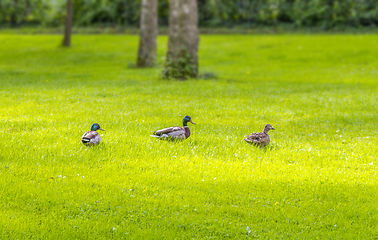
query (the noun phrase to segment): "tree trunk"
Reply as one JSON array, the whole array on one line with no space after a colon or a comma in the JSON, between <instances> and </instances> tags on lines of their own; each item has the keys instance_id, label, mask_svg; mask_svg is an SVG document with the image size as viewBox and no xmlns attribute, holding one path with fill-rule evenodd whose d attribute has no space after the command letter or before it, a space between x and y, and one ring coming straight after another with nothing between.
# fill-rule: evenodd
<instances>
[{"instance_id":1,"label":"tree trunk","mask_svg":"<svg viewBox=\"0 0 378 240\"><path fill-rule=\"evenodd\" d=\"M165 78L186 79L189 77L197 77L198 73L198 43L199 45L198 25L197 0L170 0L169 31L168 51L166 57L165 68L163 74Z\"/></svg>"},{"instance_id":2,"label":"tree trunk","mask_svg":"<svg viewBox=\"0 0 378 240\"><path fill-rule=\"evenodd\" d=\"M156 40L158 32L158 15L157 17L158 0L142 0L142 4L140 24L140 35L139 48L137 62L137 67L151 67L155 64L156 56Z\"/></svg>"},{"instance_id":3,"label":"tree trunk","mask_svg":"<svg viewBox=\"0 0 378 240\"><path fill-rule=\"evenodd\" d=\"M66 14L65 25L64 38L63 42L63 46L68 47L71 45L71 37L72 19L73 11L72 0L67 0Z\"/></svg>"}]
</instances>

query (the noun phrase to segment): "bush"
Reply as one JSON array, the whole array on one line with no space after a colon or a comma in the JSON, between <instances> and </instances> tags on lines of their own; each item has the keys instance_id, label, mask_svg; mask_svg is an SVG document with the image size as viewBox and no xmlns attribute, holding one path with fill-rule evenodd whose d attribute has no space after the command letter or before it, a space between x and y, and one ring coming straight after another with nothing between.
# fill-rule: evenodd
<instances>
[{"instance_id":1,"label":"bush","mask_svg":"<svg viewBox=\"0 0 378 240\"><path fill-rule=\"evenodd\" d=\"M374 0L211 0L198 0L199 18L199 26L206 27L263 26L272 26L280 24L290 24L297 27L319 27L330 28L342 26L378 26L378 1ZM117 25L138 27L141 1L137 0L74 0L74 25L79 26L102 25ZM49 25L51 26L60 25L64 22L65 8L65 0L1 0L0 5L0 24L14 26L25 24ZM168 26L169 0L159 0L159 26Z\"/></svg>"}]
</instances>

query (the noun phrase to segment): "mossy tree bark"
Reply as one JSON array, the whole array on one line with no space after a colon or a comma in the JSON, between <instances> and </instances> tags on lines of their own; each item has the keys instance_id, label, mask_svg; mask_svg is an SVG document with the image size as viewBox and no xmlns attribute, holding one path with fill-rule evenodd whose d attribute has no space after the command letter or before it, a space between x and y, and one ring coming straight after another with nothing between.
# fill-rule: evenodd
<instances>
[{"instance_id":1,"label":"mossy tree bark","mask_svg":"<svg viewBox=\"0 0 378 240\"><path fill-rule=\"evenodd\" d=\"M164 78L186 79L189 77L197 77L198 73L198 43L199 45L198 25L197 0L170 0L169 27L169 33L168 50L166 58L165 67L163 74Z\"/></svg>"},{"instance_id":2,"label":"mossy tree bark","mask_svg":"<svg viewBox=\"0 0 378 240\"><path fill-rule=\"evenodd\" d=\"M67 0L66 5L66 11L65 26L64 35L63 46L68 47L71 45L71 31L72 27L73 9L72 0Z\"/></svg>"},{"instance_id":3,"label":"mossy tree bark","mask_svg":"<svg viewBox=\"0 0 378 240\"><path fill-rule=\"evenodd\" d=\"M142 0L142 4L140 24L140 35L138 56L136 65L139 67L151 67L155 64L156 56L156 40L158 32L158 15L157 17L158 0Z\"/></svg>"}]
</instances>

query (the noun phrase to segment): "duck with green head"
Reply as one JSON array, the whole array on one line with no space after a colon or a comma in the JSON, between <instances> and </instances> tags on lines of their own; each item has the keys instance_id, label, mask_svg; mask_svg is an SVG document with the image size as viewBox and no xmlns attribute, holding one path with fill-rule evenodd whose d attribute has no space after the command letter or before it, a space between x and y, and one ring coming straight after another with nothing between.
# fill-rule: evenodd
<instances>
[{"instance_id":1,"label":"duck with green head","mask_svg":"<svg viewBox=\"0 0 378 240\"><path fill-rule=\"evenodd\" d=\"M102 141L101 136L95 131L100 130L104 131L106 130L102 129L98 123L94 123L91 128L91 131L86 132L83 136L82 135L81 141L83 144L88 146L97 145Z\"/></svg>"},{"instance_id":2,"label":"duck with green head","mask_svg":"<svg viewBox=\"0 0 378 240\"><path fill-rule=\"evenodd\" d=\"M190 116L185 116L183 119L183 127L180 127L176 126L154 131L152 137L155 137L164 140L184 140L190 136L190 130L187 124L189 122L193 124L196 124L192 121Z\"/></svg>"}]
</instances>

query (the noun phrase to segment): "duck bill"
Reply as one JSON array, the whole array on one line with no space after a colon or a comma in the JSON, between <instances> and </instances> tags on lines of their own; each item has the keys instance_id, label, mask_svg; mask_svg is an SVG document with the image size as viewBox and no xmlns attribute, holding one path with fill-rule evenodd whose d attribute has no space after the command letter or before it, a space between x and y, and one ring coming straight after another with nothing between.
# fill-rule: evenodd
<instances>
[{"instance_id":1,"label":"duck bill","mask_svg":"<svg viewBox=\"0 0 378 240\"><path fill-rule=\"evenodd\" d=\"M191 119L190 121L191 123L195 125L195 124Z\"/></svg>"},{"instance_id":2,"label":"duck bill","mask_svg":"<svg viewBox=\"0 0 378 240\"><path fill-rule=\"evenodd\" d=\"M106 131L104 129L100 128L99 130Z\"/></svg>"},{"instance_id":3,"label":"duck bill","mask_svg":"<svg viewBox=\"0 0 378 240\"><path fill-rule=\"evenodd\" d=\"M274 130L276 129L272 127L272 130Z\"/></svg>"}]
</instances>

